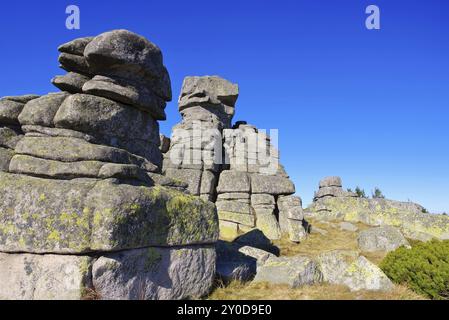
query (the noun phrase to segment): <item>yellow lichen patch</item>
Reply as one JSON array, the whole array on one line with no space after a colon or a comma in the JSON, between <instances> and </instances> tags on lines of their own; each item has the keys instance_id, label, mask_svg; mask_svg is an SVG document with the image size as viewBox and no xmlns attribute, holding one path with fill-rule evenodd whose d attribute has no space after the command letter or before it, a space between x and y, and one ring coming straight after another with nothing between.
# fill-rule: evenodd
<instances>
[{"instance_id":1,"label":"yellow lichen patch","mask_svg":"<svg viewBox=\"0 0 449 320\"><path fill-rule=\"evenodd\" d=\"M61 240L59 232L55 230L53 230L48 236L48 240L50 241L59 242Z\"/></svg>"}]
</instances>

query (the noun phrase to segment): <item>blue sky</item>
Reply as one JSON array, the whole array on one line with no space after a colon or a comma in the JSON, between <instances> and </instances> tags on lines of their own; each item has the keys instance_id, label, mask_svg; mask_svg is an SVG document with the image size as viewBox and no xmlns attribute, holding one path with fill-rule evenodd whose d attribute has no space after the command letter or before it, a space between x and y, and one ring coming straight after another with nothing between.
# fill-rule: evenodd
<instances>
[{"instance_id":1,"label":"blue sky","mask_svg":"<svg viewBox=\"0 0 449 320\"><path fill-rule=\"evenodd\" d=\"M281 159L306 204L310 201L321 177L340 174L346 187L360 186L369 191L378 185L388 198L415 201L436 212L449 211L449 0L359 0L269 1L259 0L195 1L74 1L21 1L2 3L0 13L1 50L0 55L0 96L29 93L42 94L56 90L49 81L55 75L64 73L58 68L56 48L59 44L80 36L95 35L111 29L125 28L143 35L161 47L167 67L171 75L175 100L167 106L168 120L161 124L161 131L168 135L172 126L180 120L176 104L183 78L188 75L220 75L239 84L241 93L234 120L245 120L264 129L279 129ZM379 5L381 12L381 31L370 31L365 28L365 8L371 4ZM65 29L65 7L72 3L81 8L81 30Z\"/></svg>"}]
</instances>

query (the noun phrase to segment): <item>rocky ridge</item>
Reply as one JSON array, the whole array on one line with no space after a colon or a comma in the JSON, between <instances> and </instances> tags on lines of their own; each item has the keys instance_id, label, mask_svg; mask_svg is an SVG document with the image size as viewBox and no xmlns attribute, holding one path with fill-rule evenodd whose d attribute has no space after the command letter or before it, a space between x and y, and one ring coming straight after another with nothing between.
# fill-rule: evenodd
<instances>
[{"instance_id":1,"label":"rocky ridge","mask_svg":"<svg viewBox=\"0 0 449 320\"><path fill-rule=\"evenodd\" d=\"M449 239L449 217L442 215L432 214L426 213L423 207L417 204L410 202L402 202L385 199L372 199L357 197L354 193L350 192L344 191L342 187L341 179L337 177L329 177L324 179L320 182L319 189L315 194L314 202L305 210L307 216L322 220L337 220L351 222L359 222L373 226L392 226L398 228L406 238L423 241L427 241L434 238L442 240Z\"/></svg>"}]
</instances>

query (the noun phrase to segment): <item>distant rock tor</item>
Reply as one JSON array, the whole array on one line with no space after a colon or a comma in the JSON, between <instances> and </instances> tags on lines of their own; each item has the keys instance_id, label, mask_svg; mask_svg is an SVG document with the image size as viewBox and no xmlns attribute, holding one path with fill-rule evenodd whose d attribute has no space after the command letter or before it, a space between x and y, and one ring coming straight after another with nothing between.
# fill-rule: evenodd
<instances>
[{"instance_id":1,"label":"distant rock tor","mask_svg":"<svg viewBox=\"0 0 449 320\"><path fill-rule=\"evenodd\" d=\"M341 179L337 177L329 177L323 179L319 185L319 189L315 194L314 202L306 209L306 215L321 220L341 220L349 222L360 222L372 226L391 226L395 227L407 238L423 241L427 241L435 238L440 240L449 239L449 217L442 215L425 213L423 206L410 202L402 202L384 199L374 199L362 198L351 192L344 191L342 187Z\"/></svg>"}]
</instances>

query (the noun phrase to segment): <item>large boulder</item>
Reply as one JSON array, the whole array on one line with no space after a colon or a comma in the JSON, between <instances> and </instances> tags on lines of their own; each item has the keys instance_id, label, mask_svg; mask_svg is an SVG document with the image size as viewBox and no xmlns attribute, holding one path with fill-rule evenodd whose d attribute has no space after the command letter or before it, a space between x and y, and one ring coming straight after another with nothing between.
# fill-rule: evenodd
<instances>
[{"instance_id":1,"label":"large boulder","mask_svg":"<svg viewBox=\"0 0 449 320\"><path fill-rule=\"evenodd\" d=\"M317 263L310 258L305 256L297 256L293 257L271 257L262 265L257 268L257 273L254 282L266 282L272 284L281 284L290 286L292 288L296 288L305 285L312 285L321 282L322 278L322 274Z\"/></svg>"},{"instance_id":2,"label":"large boulder","mask_svg":"<svg viewBox=\"0 0 449 320\"><path fill-rule=\"evenodd\" d=\"M359 232L357 240L359 248L363 251L368 252L382 251L387 252L393 251L402 246L410 248L410 244L408 242L397 228L389 226L383 226L381 227L373 228L365 230Z\"/></svg>"},{"instance_id":3,"label":"large boulder","mask_svg":"<svg viewBox=\"0 0 449 320\"><path fill-rule=\"evenodd\" d=\"M335 176L331 176L322 179L319 184L319 188L332 187L342 187L342 181L340 177Z\"/></svg>"},{"instance_id":4,"label":"large boulder","mask_svg":"<svg viewBox=\"0 0 449 320\"><path fill-rule=\"evenodd\" d=\"M178 248L160 248L152 247L105 254L95 257L76 255L28 254L15 254L0 253L0 299L47 300L70 300L91 299L114 300L141 300L156 299L161 300L199 298L208 293L213 282L215 273L215 249L211 246L186 246Z\"/></svg>"},{"instance_id":5,"label":"large boulder","mask_svg":"<svg viewBox=\"0 0 449 320\"><path fill-rule=\"evenodd\" d=\"M227 170L229 171L223 171L220 176L217 188L217 193L227 193L231 192L236 193L249 193L251 188L250 180L248 174L240 172L233 171Z\"/></svg>"},{"instance_id":6,"label":"large boulder","mask_svg":"<svg viewBox=\"0 0 449 320\"><path fill-rule=\"evenodd\" d=\"M18 118L21 125L38 125L48 127L54 127L53 120L61 105L64 101L70 94L63 92L61 93L52 93L30 101L24 107Z\"/></svg>"},{"instance_id":7,"label":"large boulder","mask_svg":"<svg viewBox=\"0 0 449 320\"><path fill-rule=\"evenodd\" d=\"M126 30L115 30L101 34L88 43L83 53L89 65L90 70L94 73L99 75L116 77L127 79L135 79L139 77L148 81L151 83L151 79L155 79L151 86L153 92L166 101L170 101L172 97L170 79L167 71L163 64L163 60L161 50L157 46L141 36Z\"/></svg>"},{"instance_id":8,"label":"large boulder","mask_svg":"<svg viewBox=\"0 0 449 320\"><path fill-rule=\"evenodd\" d=\"M79 253L102 251L113 251L151 246L168 246L213 243L218 239L218 224L216 210L213 204L179 192L161 187L148 187L117 184L112 180L90 180L82 179L69 181L44 179L5 173L0 173L0 196L3 200L0 204L0 252L61 253Z\"/></svg>"},{"instance_id":9,"label":"large boulder","mask_svg":"<svg viewBox=\"0 0 449 320\"><path fill-rule=\"evenodd\" d=\"M381 291L389 291L393 288L393 284L381 270L381 269L362 256L359 256L357 252L341 250L335 250L321 254L316 258L323 276L323 281L327 282L331 284L344 285L348 287L352 291L366 290Z\"/></svg>"},{"instance_id":10,"label":"large boulder","mask_svg":"<svg viewBox=\"0 0 449 320\"><path fill-rule=\"evenodd\" d=\"M289 195L295 193L295 187L292 181L287 178L280 176L272 176L257 174L251 174L251 190L253 194L261 194L284 195Z\"/></svg>"},{"instance_id":11,"label":"large boulder","mask_svg":"<svg viewBox=\"0 0 449 320\"><path fill-rule=\"evenodd\" d=\"M182 92L179 99L179 109L180 111L191 106L204 105L208 105L213 104L217 105L221 103L228 106L234 106L237 100L239 93L238 85L230 83L230 82L217 76L205 76L203 77L186 77L184 80Z\"/></svg>"},{"instance_id":12,"label":"large boulder","mask_svg":"<svg viewBox=\"0 0 449 320\"><path fill-rule=\"evenodd\" d=\"M58 255L14 254L0 253L0 281L2 284L0 287L0 300L79 300L84 298L88 293L88 288L91 287L91 275L88 273L92 263L92 258L88 256L66 255Z\"/></svg>"},{"instance_id":13,"label":"large boulder","mask_svg":"<svg viewBox=\"0 0 449 320\"><path fill-rule=\"evenodd\" d=\"M197 299L208 293L213 283L215 272L215 263L216 255L214 246L184 246L186 247L158 248L147 248L131 250L104 255L94 262L92 268L92 279L93 287L100 298L104 300L163 300L186 299Z\"/></svg>"}]
</instances>

